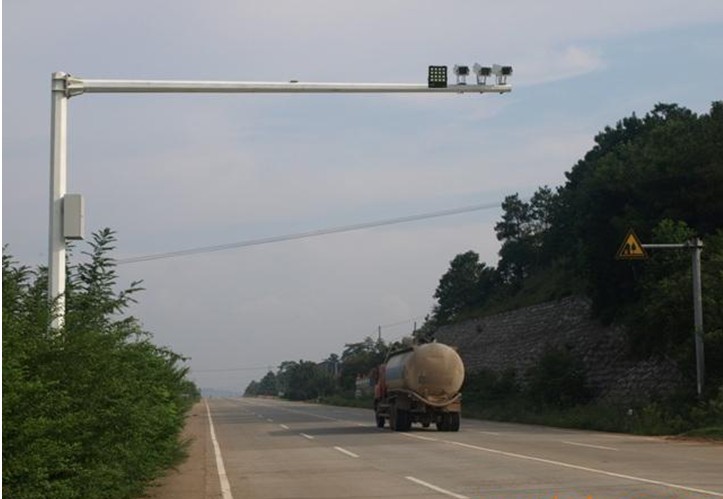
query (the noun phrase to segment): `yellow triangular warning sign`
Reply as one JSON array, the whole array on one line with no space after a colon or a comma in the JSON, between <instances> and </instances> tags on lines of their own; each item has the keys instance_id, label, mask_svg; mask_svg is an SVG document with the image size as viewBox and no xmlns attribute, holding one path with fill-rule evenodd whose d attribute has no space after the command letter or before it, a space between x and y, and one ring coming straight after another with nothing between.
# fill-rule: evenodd
<instances>
[{"instance_id":1,"label":"yellow triangular warning sign","mask_svg":"<svg viewBox=\"0 0 723 499\"><path fill-rule=\"evenodd\" d=\"M639 239L632 229L630 229L616 255L616 259L646 259L648 256Z\"/></svg>"}]
</instances>

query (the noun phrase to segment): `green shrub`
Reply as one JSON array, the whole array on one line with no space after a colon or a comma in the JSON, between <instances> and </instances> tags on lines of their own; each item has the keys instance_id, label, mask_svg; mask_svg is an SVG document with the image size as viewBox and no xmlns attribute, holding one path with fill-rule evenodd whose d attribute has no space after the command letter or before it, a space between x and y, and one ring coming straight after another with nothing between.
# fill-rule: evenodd
<instances>
[{"instance_id":1,"label":"green shrub","mask_svg":"<svg viewBox=\"0 0 723 499\"><path fill-rule=\"evenodd\" d=\"M529 400L539 407L548 406L562 408L569 407L589 401L592 394L586 383L585 372L581 362L567 349L556 349L548 348L535 366L528 370L525 391Z\"/></svg>"},{"instance_id":2,"label":"green shrub","mask_svg":"<svg viewBox=\"0 0 723 499\"><path fill-rule=\"evenodd\" d=\"M94 235L88 262L68 269L65 327L50 331L45 272L17 266L7 254L3 256L3 497L14 498L137 497L147 483L183 457L184 446L179 440L186 413L199 396L197 388L186 378L187 370L182 364L184 359L171 351L154 345L135 319L120 317L139 289L139 282L118 293L114 292L116 277L113 260L107 256L115 239L108 229Z\"/></svg>"}]
</instances>

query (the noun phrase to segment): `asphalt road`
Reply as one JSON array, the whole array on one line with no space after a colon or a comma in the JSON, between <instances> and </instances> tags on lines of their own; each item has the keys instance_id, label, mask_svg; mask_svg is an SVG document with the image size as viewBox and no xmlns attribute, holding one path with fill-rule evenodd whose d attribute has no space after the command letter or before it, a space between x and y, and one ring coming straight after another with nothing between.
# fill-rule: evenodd
<instances>
[{"instance_id":1,"label":"asphalt road","mask_svg":"<svg viewBox=\"0 0 723 499\"><path fill-rule=\"evenodd\" d=\"M723 497L723 445L596 432L570 430L463 419L460 432L444 432L413 426L412 431L401 433L375 427L372 411L297 403L267 399L210 399L207 405L211 416L214 465L212 470L224 498L450 498L672 498Z\"/></svg>"}]
</instances>

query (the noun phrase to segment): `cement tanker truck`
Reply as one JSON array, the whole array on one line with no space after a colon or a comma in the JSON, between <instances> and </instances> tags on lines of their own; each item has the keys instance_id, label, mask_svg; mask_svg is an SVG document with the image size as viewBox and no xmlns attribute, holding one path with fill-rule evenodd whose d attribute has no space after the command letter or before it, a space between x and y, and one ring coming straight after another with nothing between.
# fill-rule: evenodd
<instances>
[{"instance_id":1,"label":"cement tanker truck","mask_svg":"<svg viewBox=\"0 0 723 499\"><path fill-rule=\"evenodd\" d=\"M461 358L453 348L440 343L427 343L406 348L390 354L385 364L381 365L372 372L372 377L375 382L375 396L374 405L377 427L383 428L387 419L391 429L397 431L408 431L413 423L421 423L425 428L434 423L439 431L458 431L460 426L461 398L460 389L464 380L464 367Z\"/></svg>"}]
</instances>

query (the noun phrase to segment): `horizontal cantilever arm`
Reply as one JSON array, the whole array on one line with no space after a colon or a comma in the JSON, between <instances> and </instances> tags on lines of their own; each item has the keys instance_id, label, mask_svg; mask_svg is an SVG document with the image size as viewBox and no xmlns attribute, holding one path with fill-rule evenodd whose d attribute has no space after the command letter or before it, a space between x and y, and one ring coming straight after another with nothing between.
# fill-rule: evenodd
<instances>
[{"instance_id":1,"label":"horizontal cantilever arm","mask_svg":"<svg viewBox=\"0 0 723 499\"><path fill-rule=\"evenodd\" d=\"M444 88L430 88L427 84L407 83L329 83L292 81L288 82L181 81L167 80L113 80L85 79L67 76L66 93L68 97L89 93L506 93L511 91L511 85L450 85Z\"/></svg>"}]
</instances>

